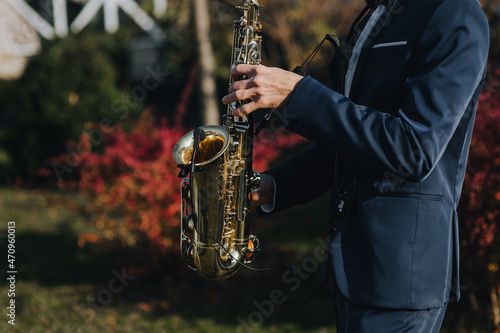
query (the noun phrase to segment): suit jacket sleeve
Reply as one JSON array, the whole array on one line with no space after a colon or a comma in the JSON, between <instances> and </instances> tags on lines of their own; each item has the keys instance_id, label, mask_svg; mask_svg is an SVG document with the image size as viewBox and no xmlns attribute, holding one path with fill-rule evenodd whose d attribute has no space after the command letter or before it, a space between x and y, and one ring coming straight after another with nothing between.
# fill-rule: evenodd
<instances>
[{"instance_id":1,"label":"suit jacket sleeve","mask_svg":"<svg viewBox=\"0 0 500 333\"><path fill-rule=\"evenodd\" d=\"M276 192L273 213L277 212L295 205L304 204L327 192L331 187L333 180L334 172L334 155L329 151L321 148L313 144L303 152L297 155L291 159L266 172L273 177L276 185Z\"/></svg>"},{"instance_id":2,"label":"suit jacket sleeve","mask_svg":"<svg viewBox=\"0 0 500 333\"><path fill-rule=\"evenodd\" d=\"M332 90L309 77L304 78L297 87L284 110L287 128L315 142L318 146L349 158L359 166L369 165L370 172L374 171L378 174L389 171L405 179L420 182L428 176L440 159L461 119L469 112L474 93L481 84L484 74L489 42L488 25L481 7L474 1L436 1L437 6L419 33L411 49L407 63L411 65L401 83L403 96L391 96L389 91L384 98L402 101L395 105L394 111L373 108L368 105L359 104ZM390 63L386 63L386 71L399 75L398 68L392 68ZM371 80L368 76L361 80Z\"/></svg>"}]
</instances>

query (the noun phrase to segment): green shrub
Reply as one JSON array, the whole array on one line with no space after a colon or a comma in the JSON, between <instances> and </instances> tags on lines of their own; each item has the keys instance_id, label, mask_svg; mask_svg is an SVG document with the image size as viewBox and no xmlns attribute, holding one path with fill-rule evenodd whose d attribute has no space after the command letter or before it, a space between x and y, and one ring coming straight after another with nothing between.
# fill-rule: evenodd
<instances>
[{"instance_id":1,"label":"green shrub","mask_svg":"<svg viewBox=\"0 0 500 333\"><path fill-rule=\"evenodd\" d=\"M15 81L0 81L0 112L10 115L10 123L1 124L2 130L0 145L9 153L17 175L25 175L41 167L46 159L66 151L66 140L77 140L84 131L87 122L97 122L107 118L112 123L122 122L130 116L138 113L142 106L130 97L130 88L124 84L124 66L127 62L125 48L124 38L117 35L111 35L89 32L44 43L42 52L31 59L22 77Z\"/></svg>"}]
</instances>

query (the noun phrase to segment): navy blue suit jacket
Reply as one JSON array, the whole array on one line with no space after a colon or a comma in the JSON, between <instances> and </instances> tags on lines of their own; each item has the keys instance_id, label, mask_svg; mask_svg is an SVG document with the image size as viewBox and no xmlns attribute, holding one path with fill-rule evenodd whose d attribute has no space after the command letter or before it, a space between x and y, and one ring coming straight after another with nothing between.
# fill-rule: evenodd
<instances>
[{"instance_id":1,"label":"navy blue suit jacket","mask_svg":"<svg viewBox=\"0 0 500 333\"><path fill-rule=\"evenodd\" d=\"M456 212L464 177L477 102L484 80L489 42L489 27L481 7L476 0L401 0L391 15L365 43L356 70L349 99L306 76L298 85L284 109L284 123L287 128L313 141L314 145L305 152L269 171L277 183L275 211L307 202L332 189L334 182L334 154L341 156L340 168L345 169L340 177L355 177L358 183L352 210L333 235L332 254L334 277L340 292L353 303L391 308L420 309L438 307L449 301L451 291L458 293L458 220Z\"/></svg>"}]
</instances>

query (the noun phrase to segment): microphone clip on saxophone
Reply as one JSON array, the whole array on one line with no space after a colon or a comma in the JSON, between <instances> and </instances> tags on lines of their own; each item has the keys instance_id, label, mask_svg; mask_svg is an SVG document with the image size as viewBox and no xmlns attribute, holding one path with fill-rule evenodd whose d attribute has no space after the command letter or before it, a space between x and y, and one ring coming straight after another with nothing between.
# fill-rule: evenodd
<instances>
[{"instance_id":1,"label":"microphone clip on saxophone","mask_svg":"<svg viewBox=\"0 0 500 333\"><path fill-rule=\"evenodd\" d=\"M188 164L181 163L177 165L180 169L178 176L179 178L183 178L187 177L190 173L192 173L196 171L200 171L201 169L200 167L196 167L195 164L196 154L199 149L201 142L205 139L206 135L205 131L199 127L193 131L193 148L191 156L190 163Z\"/></svg>"}]
</instances>

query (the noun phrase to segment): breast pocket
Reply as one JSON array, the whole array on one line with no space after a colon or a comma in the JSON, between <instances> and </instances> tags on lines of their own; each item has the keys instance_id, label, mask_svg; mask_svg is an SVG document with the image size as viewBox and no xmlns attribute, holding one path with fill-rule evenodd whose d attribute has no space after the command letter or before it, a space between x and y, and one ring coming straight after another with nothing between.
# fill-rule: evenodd
<instances>
[{"instance_id":1,"label":"breast pocket","mask_svg":"<svg viewBox=\"0 0 500 333\"><path fill-rule=\"evenodd\" d=\"M405 95L405 84L407 72L407 61L410 55L409 46L403 40L398 42L376 43L368 52L366 62L360 66L358 76L359 74L359 92L362 92L363 102L376 109L390 113L397 112L400 104L404 101Z\"/></svg>"},{"instance_id":2,"label":"breast pocket","mask_svg":"<svg viewBox=\"0 0 500 333\"><path fill-rule=\"evenodd\" d=\"M408 50L408 45L407 41L396 41L392 42L388 42L373 44L370 56L371 59L383 57L394 57L403 55L403 56L407 54Z\"/></svg>"}]
</instances>

